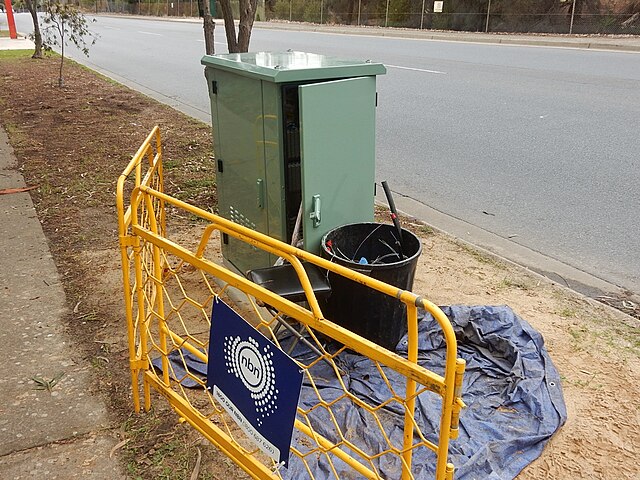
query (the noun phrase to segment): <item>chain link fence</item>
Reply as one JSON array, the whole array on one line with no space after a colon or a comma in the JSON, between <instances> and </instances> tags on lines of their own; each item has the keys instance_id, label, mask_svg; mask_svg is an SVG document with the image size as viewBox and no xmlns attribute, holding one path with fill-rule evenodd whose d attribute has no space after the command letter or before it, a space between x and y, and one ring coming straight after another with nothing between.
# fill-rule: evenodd
<instances>
[{"instance_id":1,"label":"chain link fence","mask_svg":"<svg viewBox=\"0 0 640 480\"><path fill-rule=\"evenodd\" d=\"M534 33L615 34L640 34L640 1L633 0L615 2L615 8L606 6L606 0L556 0L535 2L492 0L473 1L455 0L436 1L427 0L279 0L266 12L269 19L326 24L347 24L351 25L484 32Z\"/></svg>"},{"instance_id":2,"label":"chain link fence","mask_svg":"<svg viewBox=\"0 0 640 480\"><path fill-rule=\"evenodd\" d=\"M81 7L88 13L113 13L150 16L196 18L200 16L198 4L198 0L87 0L80 0ZM267 20L264 6L264 1L260 3L256 17L256 20L261 21ZM239 4L238 0L232 1L231 4L234 18L239 18ZM216 18L222 18L220 6L216 3ZM212 7L215 3L209 0L204 0L209 2Z\"/></svg>"},{"instance_id":3,"label":"chain link fence","mask_svg":"<svg viewBox=\"0 0 640 480\"><path fill-rule=\"evenodd\" d=\"M426 0L265 0L260 0L257 21L271 20L325 24L482 32L578 34L640 34L640 0L542 0L534 2L522 0L449 0L440 1ZM198 0L83 0L82 5L88 11L142 15L182 17L198 17ZM237 17L238 0L231 3ZM217 5L217 16L220 17L221 8Z\"/></svg>"},{"instance_id":4,"label":"chain link fence","mask_svg":"<svg viewBox=\"0 0 640 480\"><path fill-rule=\"evenodd\" d=\"M102 13L114 13L135 15L154 16L164 17L168 16L189 18L199 16L198 4L197 0L184 0L162 1L140 0L124 1L126 0L95 0L93 1L82 1L81 5L87 12Z\"/></svg>"}]
</instances>

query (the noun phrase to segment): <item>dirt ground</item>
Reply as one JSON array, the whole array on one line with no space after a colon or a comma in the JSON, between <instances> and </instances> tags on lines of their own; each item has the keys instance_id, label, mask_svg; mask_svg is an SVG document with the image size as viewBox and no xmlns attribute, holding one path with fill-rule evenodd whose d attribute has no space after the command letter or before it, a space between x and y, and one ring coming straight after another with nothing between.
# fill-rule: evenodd
<instances>
[{"instance_id":1,"label":"dirt ground","mask_svg":"<svg viewBox=\"0 0 640 480\"><path fill-rule=\"evenodd\" d=\"M181 423L159 401L151 414L133 416L121 287L115 204L115 185L118 176L154 124L160 124L164 138L166 187L169 193L206 209L215 209L214 169L209 127L73 64L66 65L66 87L56 88L56 59L34 61L24 54L0 52L0 121L8 133L27 183L40 186L31 193L65 286L69 307L68 330L78 342L78 361L90 362L95 368L95 391L104 396L126 442L118 452L132 478L191 478L198 455L202 454L199 478L238 478L238 470L229 460ZM640 407L639 366L640 344L639 319L574 293L543 278L477 250L417 222L404 220L423 240L423 249L413 290L438 304L507 304L543 334L549 352L562 375L569 420L547 446L542 456L522 472L520 479L585 479L640 478ZM628 301L623 307L638 318L637 305ZM185 217L184 229L194 228Z\"/></svg>"}]
</instances>

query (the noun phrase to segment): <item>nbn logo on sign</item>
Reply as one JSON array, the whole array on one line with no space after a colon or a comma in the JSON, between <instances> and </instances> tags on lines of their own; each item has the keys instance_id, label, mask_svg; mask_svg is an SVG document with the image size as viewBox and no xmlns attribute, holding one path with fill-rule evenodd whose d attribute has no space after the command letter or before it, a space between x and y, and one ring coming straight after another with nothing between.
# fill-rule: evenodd
<instances>
[{"instance_id":1,"label":"nbn logo on sign","mask_svg":"<svg viewBox=\"0 0 640 480\"><path fill-rule=\"evenodd\" d=\"M255 376L257 380L259 380L261 372L261 371L252 361L246 354L241 356L241 359L242 367L245 367L250 373L251 374Z\"/></svg>"},{"instance_id":2,"label":"nbn logo on sign","mask_svg":"<svg viewBox=\"0 0 640 480\"><path fill-rule=\"evenodd\" d=\"M276 461L287 466L292 433L302 381L302 371L294 361L220 299L216 298L212 309L208 364L207 387L216 392L214 396L257 446L273 458L272 452L277 452Z\"/></svg>"},{"instance_id":3,"label":"nbn logo on sign","mask_svg":"<svg viewBox=\"0 0 640 480\"><path fill-rule=\"evenodd\" d=\"M241 373L251 387L258 388L262 383L262 381L268 373L264 369L264 362L259 353L249 347L250 348L245 348L239 353L240 361L240 369Z\"/></svg>"}]
</instances>

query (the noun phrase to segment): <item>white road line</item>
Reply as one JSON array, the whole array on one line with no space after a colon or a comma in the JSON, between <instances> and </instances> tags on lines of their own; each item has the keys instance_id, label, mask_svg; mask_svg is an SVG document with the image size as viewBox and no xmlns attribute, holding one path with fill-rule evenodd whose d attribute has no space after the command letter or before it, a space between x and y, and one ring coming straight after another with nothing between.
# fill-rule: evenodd
<instances>
[{"instance_id":1,"label":"white road line","mask_svg":"<svg viewBox=\"0 0 640 480\"><path fill-rule=\"evenodd\" d=\"M107 29L116 30L120 30L120 28L109 26L103 25L103 28Z\"/></svg>"},{"instance_id":2,"label":"white road line","mask_svg":"<svg viewBox=\"0 0 640 480\"><path fill-rule=\"evenodd\" d=\"M138 31L138 33L157 36L162 36L162 34L155 33L142 31Z\"/></svg>"},{"instance_id":3,"label":"white road line","mask_svg":"<svg viewBox=\"0 0 640 480\"><path fill-rule=\"evenodd\" d=\"M386 67L407 70L415 71L434 74L446 74L446 72L424 69L409 67L391 65L385 64Z\"/></svg>"}]
</instances>

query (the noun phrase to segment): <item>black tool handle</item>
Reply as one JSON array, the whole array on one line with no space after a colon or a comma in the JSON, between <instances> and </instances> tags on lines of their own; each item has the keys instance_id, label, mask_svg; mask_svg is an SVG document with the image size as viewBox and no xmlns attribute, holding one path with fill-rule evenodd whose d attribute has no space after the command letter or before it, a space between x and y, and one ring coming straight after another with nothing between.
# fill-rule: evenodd
<instances>
[{"instance_id":1,"label":"black tool handle","mask_svg":"<svg viewBox=\"0 0 640 480\"><path fill-rule=\"evenodd\" d=\"M397 231L399 236L399 240L400 252L403 259L405 258L404 251L402 234L402 230L393 198L390 190L386 181L382 181L382 186L390 208L392 221Z\"/></svg>"}]
</instances>

